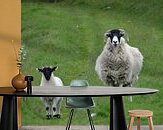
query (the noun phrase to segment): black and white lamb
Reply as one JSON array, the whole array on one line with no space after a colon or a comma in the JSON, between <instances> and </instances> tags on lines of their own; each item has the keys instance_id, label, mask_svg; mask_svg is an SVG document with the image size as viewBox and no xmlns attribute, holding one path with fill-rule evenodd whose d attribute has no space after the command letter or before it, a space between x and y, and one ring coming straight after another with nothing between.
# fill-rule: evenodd
<instances>
[{"instance_id":1,"label":"black and white lamb","mask_svg":"<svg viewBox=\"0 0 163 130\"><path fill-rule=\"evenodd\" d=\"M138 49L139 48L130 47L132 46L128 45L129 39L127 34L124 30L120 29L112 29L114 30L110 30L105 33L105 38L104 42L106 43L101 54L98 57L96 61L95 69L100 79L108 85L111 85L117 87L124 87L128 86L131 87L134 81L138 80L138 76L142 68L143 64L143 57L141 53Z\"/></svg>"},{"instance_id":2,"label":"black and white lamb","mask_svg":"<svg viewBox=\"0 0 163 130\"><path fill-rule=\"evenodd\" d=\"M46 108L46 118L49 119L53 117L54 118L60 118L61 114L60 116L60 111L62 99L62 97L40 97L40 98L43 102ZM57 68L57 66L55 67L48 67L38 68L38 71L42 73L41 83L40 86L45 86L43 87L52 86L63 86L63 83L61 79L53 75L53 70L54 72Z\"/></svg>"}]
</instances>

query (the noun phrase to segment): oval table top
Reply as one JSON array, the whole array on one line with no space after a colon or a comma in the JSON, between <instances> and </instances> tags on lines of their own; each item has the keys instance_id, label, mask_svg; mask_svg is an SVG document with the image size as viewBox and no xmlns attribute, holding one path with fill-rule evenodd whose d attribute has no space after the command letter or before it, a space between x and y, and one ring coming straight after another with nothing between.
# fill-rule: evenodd
<instances>
[{"instance_id":1,"label":"oval table top","mask_svg":"<svg viewBox=\"0 0 163 130\"><path fill-rule=\"evenodd\" d=\"M81 96L79 97L86 96L96 97L105 96L120 96L137 95L152 94L157 92L160 90L146 88L130 87L119 87L101 86L96 86L80 87L60 86L49 86L51 87L43 86L33 86L32 89L32 94L28 94L26 90L25 88L25 90L21 92L17 92L13 87L0 87L0 96L12 96L29 97L45 97L49 96L60 97L67 97L72 96L76 97Z\"/></svg>"}]
</instances>

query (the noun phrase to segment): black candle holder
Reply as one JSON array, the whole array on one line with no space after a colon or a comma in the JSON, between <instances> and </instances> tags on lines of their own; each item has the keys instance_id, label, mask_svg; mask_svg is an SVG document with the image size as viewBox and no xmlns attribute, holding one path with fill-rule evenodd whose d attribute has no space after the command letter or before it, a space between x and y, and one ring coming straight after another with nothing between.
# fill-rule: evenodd
<instances>
[{"instance_id":1,"label":"black candle holder","mask_svg":"<svg viewBox=\"0 0 163 130\"><path fill-rule=\"evenodd\" d=\"M27 92L28 94L32 94L32 81L34 80L33 76L29 75L27 76L25 76L25 81L27 81Z\"/></svg>"}]
</instances>

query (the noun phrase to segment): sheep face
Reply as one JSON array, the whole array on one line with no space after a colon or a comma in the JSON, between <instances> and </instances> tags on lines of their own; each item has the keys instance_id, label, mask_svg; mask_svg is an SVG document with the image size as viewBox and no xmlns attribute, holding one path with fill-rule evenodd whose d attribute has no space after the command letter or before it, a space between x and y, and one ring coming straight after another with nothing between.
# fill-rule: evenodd
<instances>
[{"instance_id":1,"label":"sheep face","mask_svg":"<svg viewBox=\"0 0 163 130\"><path fill-rule=\"evenodd\" d=\"M54 72L57 68L57 66L55 67L48 67L38 68L39 72L43 73L44 76L46 80L50 80L53 70Z\"/></svg>"},{"instance_id":2,"label":"sheep face","mask_svg":"<svg viewBox=\"0 0 163 130\"><path fill-rule=\"evenodd\" d=\"M109 45L110 49L117 48L122 44L124 43L126 39L124 38L125 36L125 31L121 29L112 29L114 30L110 30L105 33L106 44L107 43Z\"/></svg>"}]
</instances>

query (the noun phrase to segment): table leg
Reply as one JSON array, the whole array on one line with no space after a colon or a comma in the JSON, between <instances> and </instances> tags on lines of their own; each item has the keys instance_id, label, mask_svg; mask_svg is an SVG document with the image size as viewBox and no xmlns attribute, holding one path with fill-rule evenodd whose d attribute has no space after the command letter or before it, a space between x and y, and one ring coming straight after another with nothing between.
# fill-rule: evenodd
<instances>
[{"instance_id":1,"label":"table leg","mask_svg":"<svg viewBox=\"0 0 163 130\"><path fill-rule=\"evenodd\" d=\"M13 96L4 96L3 99L2 111L1 116L0 126L0 130L18 130L17 115L17 97Z\"/></svg>"},{"instance_id":2,"label":"table leg","mask_svg":"<svg viewBox=\"0 0 163 130\"><path fill-rule=\"evenodd\" d=\"M122 96L111 96L110 99L110 130L127 130L127 127L125 118L125 114L124 109L123 100Z\"/></svg>"}]
</instances>

